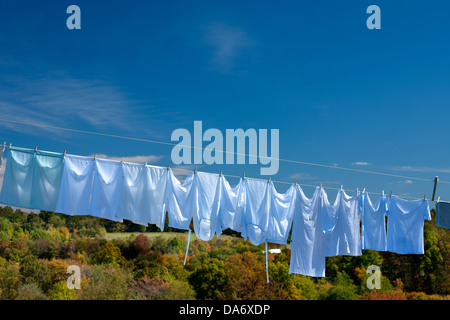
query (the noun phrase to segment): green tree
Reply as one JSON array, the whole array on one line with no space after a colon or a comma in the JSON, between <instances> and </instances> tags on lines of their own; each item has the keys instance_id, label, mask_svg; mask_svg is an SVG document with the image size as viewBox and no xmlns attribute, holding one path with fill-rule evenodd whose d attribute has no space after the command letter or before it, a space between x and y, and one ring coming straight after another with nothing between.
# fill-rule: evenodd
<instances>
[{"instance_id":1,"label":"green tree","mask_svg":"<svg viewBox=\"0 0 450 320\"><path fill-rule=\"evenodd\" d=\"M357 292L357 288L354 284L350 277L346 274L342 272L338 272L333 286L319 296L319 299L324 300L355 300L359 299Z\"/></svg>"},{"instance_id":2,"label":"green tree","mask_svg":"<svg viewBox=\"0 0 450 320\"><path fill-rule=\"evenodd\" d=\"M18 264L4 259L0 257L0 300L10 300L14 299L17 295L17 288L20 284L20 272Z\"/></svg>"},{"instance_id":3,"label":"green tree","mask_svg":"<svg viewBox=\"0 0 450 320\"><path fill-rule=\"evenodd\" d=\"M45 263L34 256L34 255L29 254L23 258L20 264L20 272L23 284L30 283L36 283L45 290L46 290L50 281L51 275Z\"/></svg>"},{"instance_id":4,"label":"green tree","mask_svg":"<svg viewBox=\"0 0 450 320\"><path fill-rule=\"evenodd\" d=\"M107 242L106 245L100 246L92 253L90 257L91 263L96 264L111 264L116 267L120 267L125 261L125 260L121 253L120 248L116 247L112 242Z\"/></svg>"},{"instance_id":5,"label":"green tree","mask_svg":"<svg viewBox=\"0 0 450 320\"><path fill-rule=\"evenodd\" d=\"M112 265L98 265L92 267L86 278L82 280L80 294L80 300L124 300L137 299L139 295L133 284L133 275L129 270L118 268Z\"/></svg>"},{"instance_id":6,"label":"green tree","mask_svg":"<svg viewBox=\"0 0 450 320\"><path fill-rule=\"evenodd\" d=\"M39 286L38 284L33 282L34 283L27 283L18 288L18 293L16 299L17 300L48 300L48 297L44 294L42 290Z\"/></svg>"},{"instance_id":7,"label":"green tree","mask_svg":"<svg viewBox=\"0 0 450 320\"><path fill-rule=\"evenodd\" d=\"M52 300L76 300L76 290L74 289L69 289L67 285L66 281L58 281L60 282L56 282L54 286L49 290L48 295L49 299Z\"/></svg>"},{"instance_id":8,"label":"green tree","mask_svg":"<svg viewBox=\"0 0 450 320\"><path fill-rule=\"evenodd\" d=\"M215 258L211 258L204 261L189 277L189 282L194 289L196 298L204 300L207 299L217 299L219 295L223 290L228 281L227 275L224 268L224 262Z\"/></svg>"},{"instance_id":9,"label":"green tree","mask_svg":"<svg viewBox=\"0 0 450 320\"><path fill-rule=\"evenodd\" d=\"M1 217L0 218L0 241L7 241L11 239L13 235L14 231L13 225L12 224L7 218Z\"/></svg>"},{"instance_id":10,"label":"green tree","mask_svg":"<svg viewBox=\"0 0 450 320\"><path fill-rule=\"evenodd\" d=\"M243 299L248 300L261 299L265 298L264 294L267 290L265 267L261 260L258 260L258 256L254 252L245 251L245 252L232 255L226 258L224 265L224 269L227 270L227 274L228 280L221 295L220 294L221 299Z\"/></svg>"}]
</instances>

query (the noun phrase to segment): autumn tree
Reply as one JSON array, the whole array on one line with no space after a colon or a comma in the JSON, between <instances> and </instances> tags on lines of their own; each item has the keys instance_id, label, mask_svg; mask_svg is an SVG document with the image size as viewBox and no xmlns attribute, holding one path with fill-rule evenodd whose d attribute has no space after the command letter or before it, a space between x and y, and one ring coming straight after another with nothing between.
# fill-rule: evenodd
<instances>
[{"instance_id":1,"label":"autumn tree","mask_svg":"<svg viewBox=\"0 0 450 320\"><path fill-rule=\"evenodd\" d=\"M213 299L217 299L228 283L228 278L224 268L224 262L215 258L211 258L204 261L189 277L189 282L193 287L195 291L196 298L204 300Z\"/></svg>"}]
</instances>

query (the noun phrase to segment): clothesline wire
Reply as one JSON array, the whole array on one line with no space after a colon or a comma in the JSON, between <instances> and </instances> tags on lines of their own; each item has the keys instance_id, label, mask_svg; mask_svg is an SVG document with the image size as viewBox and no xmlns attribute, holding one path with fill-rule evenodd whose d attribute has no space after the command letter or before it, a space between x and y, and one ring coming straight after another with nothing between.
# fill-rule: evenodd
<instances>
[{"instance_id":1,"label":"clothesline wire","mask_svg":"<svg viewBox=\"0 0 450 320\"><path fill-rule=\"evenodd\" d=\"M342 167L294 160L270 157L262 156L257 156L249 154L227 151L218 150L188 145L181 145L176 143L145 139L111 134L105 133L82 130L48 125L14 120L4 119L0 118L0 121L11 123L20 124L51 129L68 131L72 132L95 135L120 139L159 144L184 147L195 149L207 150L237 155L252 157L257 157L285 162L328 168L370 174L387 176L407 179L428 182L433 182L435 179L428 179L406 176L387 173ZM440 183L450 184L450 182L439 180ZM291 184L290 182L278 181L280 183ZM328 187L327 189L339 190L341 189ZM301 184L304 186L314 187L316 186ZM355 190L347 190L351 192ZM375 195L379 193L371 193Z\"/></svg>"},{"instance_id":2,"label":"clothesline wire","mask_svg":"<svg viewBox=\"0 0 450 320\"><path fill-rule=\"evenodd\" d=\"M284 184L291 185L294 183L290 182L284 181L270 180L274 183ZM300 183L296 183L302 187L307 187L316 188L319 186L315 185L312 185ZM222 173L223 176L228 177L241 179L242 177L240 176L225 174ZM404 196L403 195L400 197L415 200L420 200L424 198ZM326 186L322 186L323 189L334 190L338 190L336 191L342 190L339 188L330 187ZM176 168L176 170L185 171L190 173L193 170L189 169L181 168ZM364 191L365 193L375 195L381 195L381 193L372 192L366 191ZM352 192L356 192L356 190L343 189L345 191ZM256 179L258 178L244 177L247 179ZM444 200L439 200L442 201L446 201ZM204 172L207 173L209 172Z\"/></svg>"},{"instance_id":3,"label":"clothesline wire","mask_svg":"<svg viewBox=\"0 0 450 320\"><path fill-rule=\"evenodd\" d=\"M274 183L285 184L290 185L294 184L291 182L274 180L270 180ZM180 168L175 165L175 170L181 171L185 171L191 173L192 173L192 169ZM317 185L312 185L300 183L296 183L300 186L305 187L317 188ZM223 174L221 173L223 176L233 178L239 178L237 179L243 178L240 176L233 175L227 174ZM331 187L326 187L321 185L322 188L330 190L340 190L342 189ZM420 198L414 197L404 196L402 195L403 198L407 198L417 200ZM380 195L379 193L365 191L367 194ZM261 180L261 179L249 177L246 177L246 179L250 179ZM356 190L353 190L345 189L345 191L352 192L356 192ZM203 172L206 173L212 174L216 174L218 173Z\"/></svg>"}]
</instances>

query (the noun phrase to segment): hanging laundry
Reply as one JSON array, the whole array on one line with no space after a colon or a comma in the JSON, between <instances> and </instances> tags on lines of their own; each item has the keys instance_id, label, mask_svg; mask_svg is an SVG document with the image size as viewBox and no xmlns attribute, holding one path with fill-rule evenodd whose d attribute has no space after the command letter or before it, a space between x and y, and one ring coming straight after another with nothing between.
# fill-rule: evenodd
<instances>
[{"instance_id":1,"label":"hanging laundry","mask_svg":"<svg viewBox=\"0 0 450 320\"><path fill-rule=\"evenodd\" d=\"M32 186L34 166L34 150L15 147L10 147L7 157L7 161L4 176L2 189L0 198L0 202L7 205L25 208L30 208L30 201Z\"/></svg>"},{"instance_id":2,"label":"hanging laundry","mask_svg":"<svg viewBox=\"0 0 450 320\"><path fill-rule=\"evenodd\" d=\"M446 202L438 201L436 204L436 220L435 224L438 226L446 228L450 228L450 203Z\"/></svg>"},{"instance_id":3,"label":"hanging laundry","mask_svg":"<svg viewBox=\"0 0 450 320\"><path fill-rule=\"evenodd\" d=\"M64 161L63 154L59 153L45 152L37 150L35 156L32 188L30 200L30 208L46 211L55 211L60 190L60 186L64 168Z\"/></svg>"},{"instance_id":4,"label":"hanging laundry","mask_svg":"<svg viewBox=\"0 0 450 320\"><path fill-rule=\"evenodd\" d=\"M185 206L186 202L188 196L193 183L194 177L194 173L191 173L185 180L183 184L174 176L172 171L173 170L169 169L168 174L168 179L166 189L167 200L168 222L169 227L185 230L190 230L189 226L192 219L193 214L191 210L186 210Z\"/></svg>"},{"instance_id":5,"label":"hanging laundry","mask_svg":"<svg viewBox=\"0 0 450 320\"><path fill-rule=\"evenodd\" d=\"M218 204L220 195L219 176L220 175L200 172L196 172L194 175L194 180L184 210L190 210L193 214L193 221L194 231L197 237L202 240L207 241L211 240L218 229L220 229L220 223L218 215Z\"/></svg>"},{"instance_id":6,"label":"hanging laundry","mask_svg":"<svg viewBox=\"0 0 450 320\"><path fill-rule=\"evenodd\" d=\"M326 260L325 256L324 247L325 236L322 230L322 199L326 192L321 188L317 188L310 200L304 194L300 186L296 186L292 198L289 209L293 217L291 241L291 252L289 273L295 273L315 277L325 277L325 264Z\"/></svg>"},{"instance_id":7,"label":"hanging laundry","mask_svg":"<svg viewBox=\"0 0 450 320\"><path fill-rule=\"evenodd\" d=\"M95 170L92 191L91 201L88 213L89 215L114 221L123 222L121 218L116 218L116 212L119 204L122 191L123 179L123 171L121 162L103 159L95 159L94 163Z\"/></svg>"},{"instance_id":8,"label":"hanging laundry","mask_svg":"<svg viewBox=\"0 0 450 320\"><path fill-rule=\"evenodd\" d=\"M238 203L238 212L242 207L242 232L241 234L244 239L249 239L252 244L259 245L265 242L267 238L268 225L269 221L269 210L271 197L269 185L273 183L262 180L252 179L243 179L244 186L241 190L242 195L239 195L244 201Z\"/></svg>"},{"instance_id":9,"label":"hanging laundry","mask_svg":"<svg viewBox=\"0 0 450 320\"><path fill-rule=\"evenodd\" d=\"M386 251L386 229L385 216L387 209L387 203L385 195L381 195L379 199L375 205L373 205L368 194L364 192L360 195L361 201L361 241L362 249L369 250Z\"/></svg>"},{"instance_id":10,"label":"hanging laundry","mask_svg":"<svg viewBox=\"0 0 450 320\"><path fill-rule=\"evenodd\" d=\"M401 254L423 254L424 252L423 232L424 220L431 220L428 201L422 200L411 200L413 201L404 200L396 196L392 196L389 201L387 214L388 218L387 229L387 251L394 252Z\"/></svg>"},{"instance_id":11,"label":"hanging laundry","mask_svg":"<svg viewBox=\"0 0 450 320\"><path fill-rule=\"evenodd\" d=\"M3 162L3 156L5 149L5 145L3 145L0 149L0 169L2 168Z\"/></svg>"},{"instance_id":12,"label":"hanging laundry","mask_svg":"<svg viewBox=\"0 0 450 320\"><path fill-rule=\"evenodd\" d=\"M217 207L220 225L220 230L216 230L216 234L220 235L222 230L229 229L238 232L242 232L242 211L243 205L238 206L239 202L242 202L244 198L243 196L244 194L241 190L244 186L243 179L240 179L239 183L233 188L231 188L228 182L222 174L219 178L219 182L215 204Z\"/></svg>"},{"instance_id":13,"label":"hanging laundry","mask_svg":"<svg viewBox=\"0 0 450 320\"><path fill-rule=\"evenodd\" d=\"M334 256L341 255L358 256L362 255L361 248L360 227L359 204L359 197L356 192L353 196L349 196L342 190L340 190L337 195L335 202L332 206L328 203L328 199L325 192L322 198L323 216L323 230L325 233L325 252L326 256Z\"/></svg>"},{"instance_id":14,"label":"hanging laundry","mask_svg":"<svg viewBox=\"0 0 450 320\"><path fill-rule=\"evenodd\" d=\"M275 243L280 244L286 244L289 234L291 227L293 216L293 211L289 210L292 198L297 187L293 185L283 194L278 193L271 182L268 187L268 191L270 195L269 214L269 220L267 236L267 242Z\"/></svg>"},{"instance_id":15,"label":"hanging laundry","mask_svg":"<svg viewBox=\"0 0 450 320\"><path fill-rule=\"evenodd\" d=\"M163 232L165 220L165 192L168 173L166 168L151 166L146 166L141 164L123 163L123 176L124 178L120 200L116 214L116 218L130 220L134 223L143 225L154 224Z\"/></svg>"},{"instance_id":16,"label":"hanging laundry","mask_svg":"<svg viewBox=\"0 0 450 320\"><path fill-rule=\"evenodd\" d=\"M64 161L64 167L58 199L55 212L71 215L87 215L89 211L91 193L93 184L94 164L94 159L92 158L66 154Z\"/></svg>"}]
</instances>

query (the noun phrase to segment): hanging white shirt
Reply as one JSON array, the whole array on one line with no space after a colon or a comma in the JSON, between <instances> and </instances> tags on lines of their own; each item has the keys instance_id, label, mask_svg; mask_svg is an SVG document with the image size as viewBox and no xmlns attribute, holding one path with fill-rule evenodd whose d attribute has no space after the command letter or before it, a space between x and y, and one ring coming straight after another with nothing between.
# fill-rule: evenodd
<instances>
[{"instance_id":1,"label":"hanging white shirt","mask_svg":"<svg viewBox=\"0 0 450 320\"><path fill-rule=\"evenodd\" d=\"M386 251L386 231L385 216L387 209L386 197L382 194L375 205L373 205L368 194L365 192L361 194L361 213L362 211L361 220L362 220L361 227L361 241L362 249L369 250Z\"/></svg>"},{"instance_id":2,"label":"hanging white shirt","mask_svg":"<svg viewBox=\"0 0 450 320\"><path fill-rule=\"evenodd\" d=\"M64 161L64 167L57 204L55 211L59 213L62 213L70 215L87 215L89 211L90 200L92 189L94 169L94 162L93 158L66 154Z\"/></svg>"},{"instance_id":3,"label":"hanging white shirt","mask_svg":"<svg viewBox=\"0 0 450 320\"><path fill-rule=\"evenodd\" d=\"M295 273L315 277L324 277L326 264L324 246L325 235L322 231L322 197L326 195L323 189L317 187L311 199L308 199L304 194L301 188L297 184L293 194L289 210L293 216L291 242L291 252L289 273Z\"/></svg>"},{"instance_id":4,"label":"hanging white shirt","mask_svg":"<svg viewBox=\"0 0 450 320\"><path fill-rule=\"evenodd\" d=\"M264 180L252 179L243 179L244 186L241 190L242 195L238 195L243 198L244 201L238 203L238 210L242 207L242 236L245 239L249 239L252 244L259 245L266 241L267 237L269 218L269 208L271 200L271 194L268 186L272 183Z\"/></svg>"},{"instance_id":5,"label":"hanging white shirt","mask_svg":"<svg viewBox=\"0 0 450 320\"><path fill-rule=\"evenodd\" d=\"M116 212L119 204L122 191L123 179L122 162L103 159L97 159L94 161L95 165L95 170L91 201L88 213L89 215L114 221L123 222L121 218L116 218Z\"/></svg>"},{"instance_id":6,"label":"hanging white shirt","mask_svg":"<svg viewBox=\"0 0 450 320\"><path fill-rule=\"evenodd\" d=\"M325 233L325 252L326 256L334 256L341 255L358 256L362 255L361 249L360 226L359 203L359 195L355 193L353 196L348 196L343 190L339 190L335 203L331 206L325 193L322 199L323 209L323 230Z\"/></svg>"},{"instance_id":7,"label":"hanging white shirt","mask_svg":"<svg viewBox=\"0 0 450 320\"><path fill-rule=\"evenodd\" d=\"M424 254L424 243L423 234L424 220L431 220L428 201L422 200L411 200L413 201L404 200L396 196L392 196L389 201L388 205L387 244L387 251L389 251L401 254Z\"/></svg>"},{"instance_id":8,"label":"hanging white shirt","mask_svg":"<svg viewBox=\"0 0 450 320\"><path fill-rule=\"evenodd\" d=\"M219 199L215 197L220 197L219 176L220 175L200 172L196 172L194 176L194 180L184 209L192 211L193 215L193 221L194 231L197 237L202 240L207 241L211 240L216 232L219 228L218 209L217 203Z\"/></svg>"},{"instance_id":9,"label":"hanging white shirt","mask_svg":"<svg viewBox=\"0 0 450 320\"><path fill-rule=\"evenodd\" d=\"M164 229L165 215L165 191L167 182L168 172L166 168L129 163L124 162L122 167L124 180L120 200L116 214L117 218L129 220L134 223L143 225L154 224L162 230Z\"/></svg>"},{"instance_id":10,"label":"hanging white shirt","mask_svg":"<svg viewBox=\"0 0 450 320\"><path fill-rule=\"evenodd\" d=\"M168 178L166 190L167 199L168 223L169 227L185 230L190 230L189 226L192 219L193 213L192 211L186 209L186 201L193 183L194 173L190 174L182 184L173 174L172 170L170 168L168 174Z\"/></svg>"},{"instance_id":11,"label":"hanging white shirt","mask_svg":"<svg viewBox=\"0 0 450 320\"><path fill-rule=\"evenodd\" d=\"M275 243L280 244L286 244L289 234L292 222L293 216L293 211L289 210L292 198L294 194L296 187L293 185L283 194L278 193L275 188L273 184L271 183L268 188L268 192L270 193L269 216L268 230L267 237L267 242Z\"/></svg>"},{"instance_id":12,"label":"hanging white shirt","mask_svg":"<svg viewBox=\"0 0 450 320\"><path fill-rule=\"evenodd\" d=\"M220 230L216 231L217 235L220 235L222 230L229 229L234 231L241 232L242 230L242 205L238 206L238 203L244 201L244 193L240 191L244 185L242 178L239 182L234 188L229 187L231 186L222 174L219 178L219 182L215 204L217 208L220 224Z\"/></svg>"}]
</instances>

